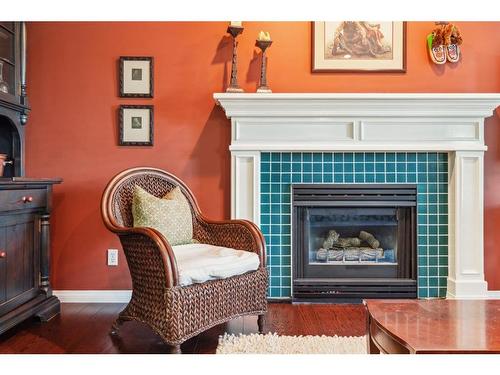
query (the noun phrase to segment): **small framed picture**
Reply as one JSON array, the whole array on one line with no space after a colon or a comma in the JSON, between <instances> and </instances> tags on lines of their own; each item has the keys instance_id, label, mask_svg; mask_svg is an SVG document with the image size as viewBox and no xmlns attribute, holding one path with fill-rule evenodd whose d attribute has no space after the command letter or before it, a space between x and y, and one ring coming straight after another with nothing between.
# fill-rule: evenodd
<instances>
[{"instance_id":1,"label":"small framed picture","mask_svg":"<svg viewBox=\"0 0 500 375\"><path fill-rule=\"evenodd\" d=\"M136 97L153 98L153 57L137 57L123 56L120 57L119 80L119 93L120 97Z\"/></svg>"},{"instance_id":2,"label":"small framed picture","mask_svg":"<svg viewBox=\"0 0 500 375\"><path fill-rule=\"evenodd\" d=\"M149 146L153 146L153 106L147 105L121 105L119 111L119 145Z\"/></svg>"},{"instance_id":3,"label":"small framed picture","mask_svg":"<svg viewBox=\"0 0 500 375\"><path fill-rule=\"evenodd\" d=\"M359 21L340 21L336 22L312 22L312 72L395 72L402 73L406 72L406 22Z\"/></svg>"}]
</instances>

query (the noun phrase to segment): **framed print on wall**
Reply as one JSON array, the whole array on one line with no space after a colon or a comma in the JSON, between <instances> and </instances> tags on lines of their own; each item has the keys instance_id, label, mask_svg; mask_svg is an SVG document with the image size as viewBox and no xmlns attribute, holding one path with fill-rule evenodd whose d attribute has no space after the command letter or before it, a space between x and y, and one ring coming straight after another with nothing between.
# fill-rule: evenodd
<instances>
[{"instance_id":1,"label":"framed print on wall","mask_svg":"<svg viewBox=\"0 0 500 375\"><path fill-rule=\"evenodd\" d=\"M120 97L136 97L153 98L153 57L143 57L121 56L119 60L119 93Z\"/></svg>"},{"instance_id":2,"label":"framed print on wall","mask_svg":"<svg viewBox=\"0 0 500 375\"><path fill-rule=\"evenodd\" d=\"M121 105L119 111L119 145L148 146L153 146L153 106L149 105Z\"/></svg>"},{"instance_id":3,"label":"framed print on wall","mask_svg":"<svg viewBox=\"0 0 500 375\"><path fill-rule=\"evenodd\" d=\"M355 21L341 21L337 22L312 22L312 72L406 72L406 22Z\"/></svg>"}]
</instances>

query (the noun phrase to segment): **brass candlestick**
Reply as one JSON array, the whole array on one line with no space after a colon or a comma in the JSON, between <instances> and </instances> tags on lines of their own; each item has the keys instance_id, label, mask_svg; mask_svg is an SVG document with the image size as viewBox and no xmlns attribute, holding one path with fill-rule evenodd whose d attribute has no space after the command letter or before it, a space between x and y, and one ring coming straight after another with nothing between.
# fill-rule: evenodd
<instances>
[{"instance_id":1,"label":"brass candlestick","mask_svg":"<svg viewBox=\"0 0 500 375\"><path fill-rule=\"evenodd\" d=\"M238 44L236 40L237 36L243 32L243 26L233 26L229 25L226 31L232 36L233 40L232 62L231 71L231 77L229 86L227 87L226 92L245 92L238 84L237 79L237 46Z\"/></svg>"},{"instance_id":2,"label":"brass candlestick","mask_svg":"<svg viewBox=\"0 0 500 375\"><path fill-rule=\"evenodd\" d=\"M256 92L267 93L272 93L271 89L268 87L266 73L267 75L267 57L265 53L267 48L272 44L272 40L260 40L256 40L256 45L262 52L261 69L260 82Z\"/></svg>"}]
</instances>

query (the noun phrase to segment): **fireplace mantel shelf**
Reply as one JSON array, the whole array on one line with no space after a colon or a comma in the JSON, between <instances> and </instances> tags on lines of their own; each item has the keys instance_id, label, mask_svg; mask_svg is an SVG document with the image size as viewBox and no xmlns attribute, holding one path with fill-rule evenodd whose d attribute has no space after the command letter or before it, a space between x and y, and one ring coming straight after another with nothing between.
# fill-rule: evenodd
<instances>
[{"instance_id":1,"label":"fireplace mantel shelf","mask_svg":"<svg viewBox=\"0 0 500 375\"><path fill-rule=\"evenodd\" d=\"M303 116L307 117L314 116L399 116L397 115L419 117L423 116L488 117L500 103L500 93L267 93L215 93L214 98L224 109L229 118L237 116Z\"/></svg>"},{"instance_id":2,"label":"fireplace mantel shelf","mask_svg":"<svg viewBox=\"0 0 500 375\"><path fill-rule=\"evenodd\" d=\"M361 152L447 152L449 169L448 175L449 241L447 296L459 298L483 298L488 295L487 284L484 278L483 215L483 196L484 152L486 148L484 137L484 119L493 115L495 110L500 104L500 93L272 93L268 94L246 93L216 93L212 96L231 120L231 214L233 218L248 219L260 224L260 161L261 152L277 151L282 152L336 152L340 151Z\"/></svg>"}]
</instances>

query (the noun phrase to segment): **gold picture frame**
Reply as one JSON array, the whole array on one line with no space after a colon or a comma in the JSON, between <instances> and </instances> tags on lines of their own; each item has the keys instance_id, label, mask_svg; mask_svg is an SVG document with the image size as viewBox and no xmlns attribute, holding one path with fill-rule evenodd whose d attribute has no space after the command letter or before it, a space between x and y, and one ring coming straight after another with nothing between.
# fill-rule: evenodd
<instances>
[{"instance_id":1,"label":"gold picture frame","mask_svg":"<svg viewBox=\"0 0 500 375\"><path fill-rule=\"evenodd\" d=\"M311 32L312 38L312 72L369 72L406 73L406 22L354 21L320 22L312 22Z\"/></svg>"}]
</instances>

